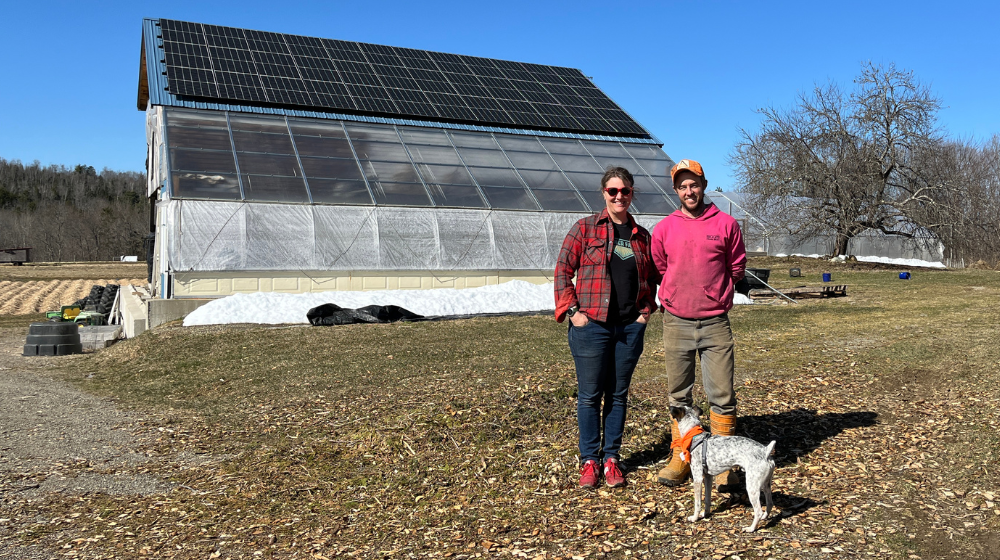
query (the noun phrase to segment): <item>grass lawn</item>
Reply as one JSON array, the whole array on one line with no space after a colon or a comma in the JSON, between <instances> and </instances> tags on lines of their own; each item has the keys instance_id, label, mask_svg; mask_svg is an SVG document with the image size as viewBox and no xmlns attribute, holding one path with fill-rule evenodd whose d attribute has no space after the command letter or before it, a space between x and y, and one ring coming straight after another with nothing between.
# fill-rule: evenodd
<instances>
[{"instance_id":1,"label":"grass lawn","mask_svg":"<svg viewBox=\"0 0 1000 560\"><path fill-rule=\"evenodd\" d=\"M584 491L577 487L575 378L565 328L546 316L471 319L446 322L326 327L162 327L98 353L61 361L60 375L143 414L158 438L149 452L159 460L142 468L180 484L171 494L146 496L51 496L34 505L38 518L0 512L27 527L23 539L45 541L50 518L72 516L75 538L55 543L86 557L266 558L405 557L650 558L897 558L996 557L1000 548L1000 413L995 406L1000 395L1000 272L915 270L907 282L891 267L775 258L752 260L751 267L771 267L775 286L819 285L819 272L832 272L834 284L848 284L848 297L740 306L730 313L737 341L738 433L761 441L778 440L773 492L777 509L757 534L741 532L753 517L744 500L715 496L713 518L693 525L684 519L693 509L690 485L667 489L653 480L670 448L660 315L649 323L645 352L634 377L623 454L629 484L624 489ZM197 465L174 460L185 453L205 458ZM801 267L805 278L788 278L791 266ZM704 406L704 394L696 384L696 401ZM12 328L12 318L1 318L0 327Z\"/></svg>"}]
</instances>

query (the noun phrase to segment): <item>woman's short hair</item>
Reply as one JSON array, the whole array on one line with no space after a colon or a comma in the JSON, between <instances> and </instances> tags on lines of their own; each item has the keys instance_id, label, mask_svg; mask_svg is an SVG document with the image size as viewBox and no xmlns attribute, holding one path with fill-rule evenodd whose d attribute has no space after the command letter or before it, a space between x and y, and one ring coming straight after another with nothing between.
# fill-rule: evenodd
<instances>
[{"instance_id":1,"label":"woman's short hair","mask_svg":"<svg viewBox=\"0 0 1000 560\"><path fill-rule=\"evenodd\" d=\"M612 166L608 166L601 180L601 191L605 188L608 181L612 178L617 178L619 179L630 188L634 188L634 181L633 176L630 171L623 167Z\"/></svg>"}]
</instances>

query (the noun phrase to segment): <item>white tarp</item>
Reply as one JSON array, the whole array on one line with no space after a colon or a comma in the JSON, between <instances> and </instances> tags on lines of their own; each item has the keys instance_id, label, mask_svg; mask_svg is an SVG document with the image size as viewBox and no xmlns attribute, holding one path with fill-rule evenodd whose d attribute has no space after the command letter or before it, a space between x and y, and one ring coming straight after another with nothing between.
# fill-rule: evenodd
<instances>
[{"instance_id":1,"label":"white tarp","mask_svg":"<svg viewBox=\"0 0 1000 560\"><path fill-rule=\"evenodd\" d=\"M174 271L318 270L553 270L562 243L572 224L588 214L430 208L393 208L362 206L324 206L185 200L163 201L169 240L168 259ZM650 230L660 216L641 216L637 220Z\"/></svg>"}]
</instances>

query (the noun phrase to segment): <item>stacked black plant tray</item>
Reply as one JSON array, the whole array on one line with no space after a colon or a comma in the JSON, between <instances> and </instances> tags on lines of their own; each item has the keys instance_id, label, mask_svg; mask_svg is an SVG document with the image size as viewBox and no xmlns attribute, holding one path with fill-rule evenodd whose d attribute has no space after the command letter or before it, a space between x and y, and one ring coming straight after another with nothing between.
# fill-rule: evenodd
<instances>
[{"instance_id":1,"label":"stacked black plant tray","mask_svg":"<svg viewBox=\"0 0 1000 560\"><path fill-rule=\"evenodd\" d=\"M23 356L57 356L82 353L83 349L78 324L74 322L51 321L51 322L32 323L29 328L29 332L23 350Z\"/></svg>"}]
</instances>

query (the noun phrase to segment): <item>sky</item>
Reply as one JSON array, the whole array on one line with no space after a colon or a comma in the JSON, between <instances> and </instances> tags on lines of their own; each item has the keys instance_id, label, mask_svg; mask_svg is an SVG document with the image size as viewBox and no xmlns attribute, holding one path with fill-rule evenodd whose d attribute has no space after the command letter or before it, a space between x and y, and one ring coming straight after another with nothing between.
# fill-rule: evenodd
<instances>
[{"instance_id":1,"label":"sky","mask_svg":"<svg viewBox=\"0 0 1000 560\"><path fill-rule=\"evenodd\" d=\"M696 159L703 164L711 189L736 190L728 158L743 129L753 132L761 125L757 109L764 107L791 108L799 94L833 82L847 91L867 60L911 71L943 102L938 124L949 135L966 140L984 140L1000 132L1000 114L996 100L1000 85L1000 33L996 33L1000 4L992 2L801 2L557 2L529 1L491 2L270 1L212 2L5 2L0 21L0 158L71 167L81 163L100 169L143 171L145 158L144 113L136 108L142 18L164 18L578 68L662 142L671 159Z\"/></svg>"}]
</instances>

